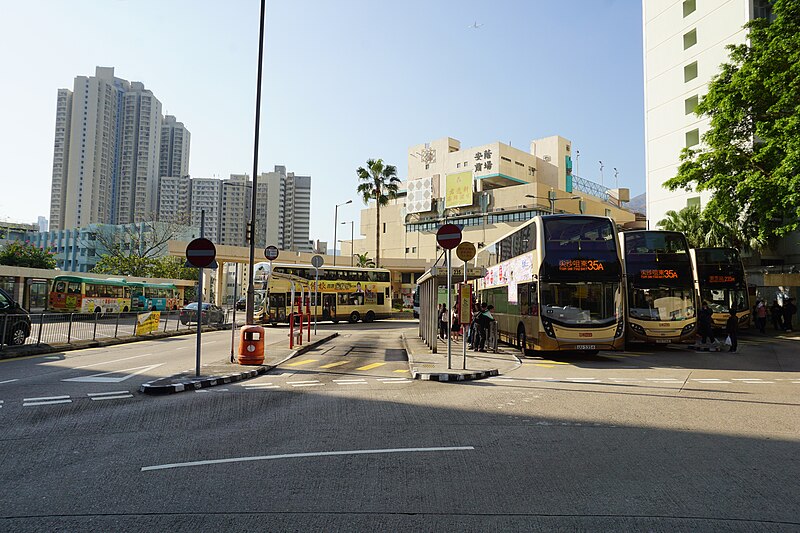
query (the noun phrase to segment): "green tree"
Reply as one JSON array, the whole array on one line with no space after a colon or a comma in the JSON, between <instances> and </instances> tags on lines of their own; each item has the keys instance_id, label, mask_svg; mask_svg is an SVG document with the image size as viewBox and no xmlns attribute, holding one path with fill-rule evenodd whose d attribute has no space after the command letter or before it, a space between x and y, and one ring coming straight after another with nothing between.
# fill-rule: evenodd
<instances>
[{"instance_id":1,"label":"green tree","mask_svg":"<svg viewBox=\"0 0 800 533\"><path fill-rule=\"evenodd\" d=\"M703 221L699 207L694 206L684 208L678 212L674 210L670 210L666 212L666 217L658 222L657 225L661 230L682 232L686 236L689 246L693 248L705 247L706 242L704 232Z\"/></svg>"},{"instance_id":2,"label":"green tree","mask_svg":"<svg viewBox=\"0 0 800 533\"><path fill-rule=\"evenodd\" d=\"M709 83L708 92L695 110L698 115L710 118L710 129L703 136L703 146L683 150L678 174L664 184L671 189L712 190L714 195L704 210L704 218L718 221L728 227L740 229L743 234L762 244L800 228L800 82L800 3L795 0L776 0L772 5L773 19L755 19L747 24L748 39L745 44L728 46L730 62L721 66L721 72Z\"/></svg>"},{"instance_id":3,"label":"green tree","mask_svg":"<svg viewBox=\"0 0 800 533\"><path fill-rule=\"evenodd\" d=\"M755 236L748 238L740 228L731 228L708 214L707 210L701 211L696 205L685 208L678 212L671 210L666 212L666 217L656 224L660 229L671 231L678 231L684 233L690 246L694 248L703 247L729 247L744 251L761 250L766 244Z\"/></svg>"},{"instance_id":4,"label":"green tree","mask_svg":"<svg viewBox=\"0 0 800 533\"><path fill-rule=\"evenodd\" d=\"M14 241L7 244L0 249L0 264L5 265L33 268L50 269L55 269L57 264L56 260L52 252L48 249L41 249L27 242Z\"/></svg>"},{"instance_id":5,"label":"green tree","mask_svg":"<svg viewBox=\"0 0 800 533\"><path fill-rule=\"evenodd\" d=\"M376 266L375 262L369 258L367 253L358 253L354 254L356 266L362 268L372 268Z\"/></svg>"},{"instance_id":6,"label":"green tree","mask_svg":"<svg viewBox=\"0 0 800 533\"><path fill-rule=\"evenodd\" d=\"M375 266L380 266L380 236L381 232L380 209L388 204L389 199L396 198L399 180L395 165L385 165L382 159L369 159L366 163L367 167L358 167L357 176L360 183L357 188L357 192L362 196L364 203L368 204L370 200L375 200L376 214L376 243Z\"/></svg>"},{"instance_id":7,"label":"green tree","mask_svg":"<svg viewBox=\"0 0 800 533\"><path fill-rule=\"evenodd\" d=\"M134 255L111 254L109 255L102 255L92 270L93 273L143 277L153 277L152 273L155 263L155 258L147 257L141 257Z\"/></svg>"}]
</instances>

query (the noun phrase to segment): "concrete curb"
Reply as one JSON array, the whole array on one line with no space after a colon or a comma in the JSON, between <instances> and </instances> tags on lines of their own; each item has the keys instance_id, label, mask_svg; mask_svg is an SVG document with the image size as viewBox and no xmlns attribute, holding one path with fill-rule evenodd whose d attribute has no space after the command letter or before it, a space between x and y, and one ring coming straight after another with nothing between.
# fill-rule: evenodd
<instances>
[{"instance_id":1,"label":"concrete curb","mask_svg":"<svg viewBox=\"0 0 800 533\"><path fill-rule=\"evenodd\" d=\"M156 382L179 378L180 374L165 378L161 378L142 384L139 389L141 393L152 395L163 395L195 390L241 381L253 378L266 373L285 362L337 337L339 333L335 332L328 335L289 353L286 357L272 365L262 365L249 370L217 376L213 376L197 378L187 377L176 383L157 384ZM207 366L230 364L226 359L218 363L213 363Z\"/></svg>"},{"instance_id":2,"label":"concrete curb","mask_svg":"<svg viewBox=\"0 0 800 533\"><path fill-rule=\"evenodd\" d=\"M446 382L468 381L482 379L499 375L499 369L492 369L467 373L459 372L418 372L413 369L414 362L413 358L413 354L409 348L407 340L404 333L401 333L401 341L408 356L409 364L409 368L412 374L412 378L416 380ZM515 357L519 363L519 359Z\"/></svg>"},{"instance_id":3,"label":"concrete curb","mask_svg":"<svg viewBox=\"0 0 800 533\"><path fill-rule=\"evenodd\" d=\"M228 384L234 382L252 378L265 373L273 368L272 366L261 366L250 370L222 376L216 376L204 378L188 379L184 382L159 385L154 385L155 381L159 381L164 378L140 385L139 391L145 394L154 395L162 395L201 389L223 384Z\"/></svg>"}]
</instances>

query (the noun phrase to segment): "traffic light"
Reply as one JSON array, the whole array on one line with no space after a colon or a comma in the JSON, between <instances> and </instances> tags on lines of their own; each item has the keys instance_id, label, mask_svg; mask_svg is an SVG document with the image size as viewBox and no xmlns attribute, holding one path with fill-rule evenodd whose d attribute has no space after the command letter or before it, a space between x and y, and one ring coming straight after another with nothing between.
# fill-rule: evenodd
<instances>
[{"instance_id":1,"label":"traffic light","mask_svg":"<svg viewBox=\"0 0 800 533\"><path fill-rule=\"evenodd\" d=\"M251 243L253 238L253 231L252 222L247 222L246 227L246 242Z\"/></svg>"}]
</instances>

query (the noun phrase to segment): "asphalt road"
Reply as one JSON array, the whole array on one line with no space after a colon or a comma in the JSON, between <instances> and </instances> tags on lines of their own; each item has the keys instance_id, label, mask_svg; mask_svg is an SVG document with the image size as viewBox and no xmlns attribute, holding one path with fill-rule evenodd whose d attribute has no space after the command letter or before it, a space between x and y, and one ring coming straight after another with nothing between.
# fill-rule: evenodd
<instances>
[{"instance_id":1,"label":"asphalt road","mask_svg":"<svg viewBox=\"0 0 800 533\"><path fill-rule=\"evenodd\" d=\"M2 467L0 530L19 531L256 530L324 531L337 530L510 530L797 531L800 527L800 436L800 340L744 339L738 355L670 349L645 350L626 355L527 357L518 371L488 380L457 384L409 381L398 335L411 324L389 322L340 328L343 336L252 381L164 397L147 397L131 391L131 398L100 401L83 397L77 402L25 407L19 400L31 386L88 387L100 384L60 381L82 372L74 366L98 362L88 354L50 366L45 358L27 361L29 368L0 362L0 463ZM162 342L161 358L185 360L168 342ZM115 359L133 355L128 345L107 350ZM143 356L129 365L155 364L158 359ZM26 370L42 384L24 384ZM10 365L19 381L7 382Z\"/></svg>"}]
</instances>

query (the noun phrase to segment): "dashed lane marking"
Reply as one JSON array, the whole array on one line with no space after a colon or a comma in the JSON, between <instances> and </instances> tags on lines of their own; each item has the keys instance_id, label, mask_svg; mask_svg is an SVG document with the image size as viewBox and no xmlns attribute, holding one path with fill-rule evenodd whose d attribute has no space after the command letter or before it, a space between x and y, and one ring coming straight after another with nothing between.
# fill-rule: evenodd
<instances>
[{"instance_id":1,"label":"dashed lane marking","mask_svg":"<svg viewBox=\"0 0 800 533\"><path fill-rule=\"evenodd\" d=\"M319 380L306 380L302 381L288 381L285 383L292 385L299 385L306 384L319 383Z\"/></svg>"},{"instance_id":2,"label":"dashed lane marking","mask_svg":"<svg viewBox=\"0 0 800 533\"><path fill-rule=\"evenodd\" d=\"M319 361L315 359L306 359L308 360L304 360L293 363L288 364L285 366L294 367L300 366Z\"/></svg>"},{"instance_id":3,"label":"dashed lane marking","mask_svg":"<svg viewBox=\"0 0 800 533\"><path fill-rule=\"evenodd\" d=\"M69 396L55 396L53 397L27 398L23 400L23 407L49 405L68 403L73 403Z\"/></svg>"},{"instance_id":4,"label":"dashed lane marking","mask_svg":"<svg viewBox=\"0 0 800 533\"><path fill-rule=\"evenodd\" d=\"M378 379L377 381L384 383L407 383L413 381L407 378L385 378L383 379Z\"/></svg>"},{"instance_id":5,"label":"dashed lane marking","mask_svg":"<svg viewBox=\"0 0 800 533\"><path fill-rule=\"evenodd\" d=\"M338 366L340 366L346 364L350 362L350 360L343 360L345 361L341 361L324 365L323 365L318 368L323 369L332 368Z\"/></svg>"},{"instance_id":6,"label":"dashed lane marking","mask_svg":"<svg viewBox=\"0 0 800 533\"><path fill-rule=\"evenodd\" d=\"M10 379L8 380L0 381L0 384L12 383L13 382L18 381L18 379Z\"/></svg>"},{"instance_id":7,"label":"dashed lane marking","mask_svg":"<svg viewBox=\"0 0 800 533\"><path fill-rule=\"evenodd\" d=\"M369 370L383 366L387 363L384 362L377 362L379 363L374 363L363 366L356 369L356 370L361 371Z\"/></svg>"}]
</instances>

